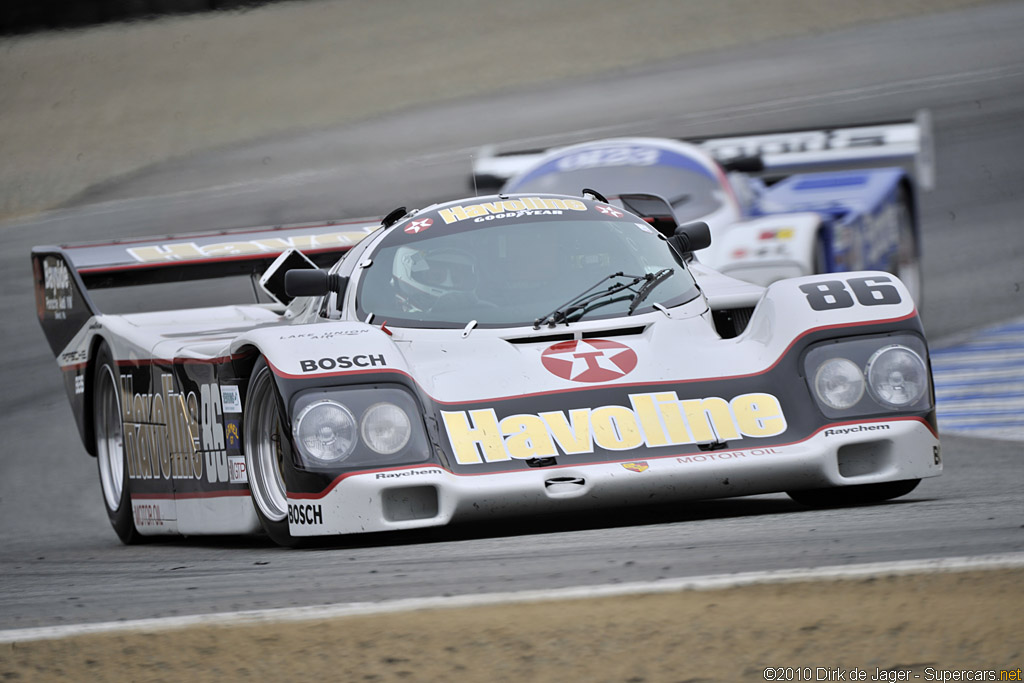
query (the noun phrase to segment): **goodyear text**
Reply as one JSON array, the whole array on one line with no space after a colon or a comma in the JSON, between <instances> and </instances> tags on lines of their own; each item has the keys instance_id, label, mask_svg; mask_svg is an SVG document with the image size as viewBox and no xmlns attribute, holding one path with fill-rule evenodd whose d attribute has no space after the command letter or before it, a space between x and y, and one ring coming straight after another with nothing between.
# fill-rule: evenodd
<instances>
[{"instance_id":1,"label":"goodyear text","mask_svg":"<svg viewBox=\"0 0 1024 683\"><path fill-rule=\"evenodd\" d=\"M457 206L440 210L439 214L446 224L478 217L523 211L552 209L576 211L587 211L587 206L582 201L570 199L542 198L538 197L524 197L516 199L511 199L464 206Z\"/></svg>"}]
</instances>

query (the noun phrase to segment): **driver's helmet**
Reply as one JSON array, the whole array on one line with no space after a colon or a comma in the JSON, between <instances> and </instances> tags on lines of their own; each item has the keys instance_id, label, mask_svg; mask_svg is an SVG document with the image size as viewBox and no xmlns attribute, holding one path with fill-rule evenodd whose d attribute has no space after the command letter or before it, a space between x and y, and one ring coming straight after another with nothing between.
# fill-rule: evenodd
<instances>
[{"instance_id":1,"label":"driver's helmet","mask_svg":"<svg viewBox=\"0 0 1024 683\"><path fill-rule=\"evenodd\" d=\"M447 247L422 249L406 246L397 249L393 265L393 278L402 295L412 304L421 309L428 309L441 297L451 294L474 294L479 283L479 275L475 258L465 250Z\"/></svg>"}]
</instances>

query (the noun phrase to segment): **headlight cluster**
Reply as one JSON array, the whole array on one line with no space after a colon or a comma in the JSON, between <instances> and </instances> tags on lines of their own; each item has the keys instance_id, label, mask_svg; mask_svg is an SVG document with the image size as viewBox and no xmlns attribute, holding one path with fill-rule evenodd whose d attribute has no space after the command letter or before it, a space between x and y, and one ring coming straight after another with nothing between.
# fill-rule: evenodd
<instances>
[{"instance_id":1,"label":"headlight cluster","mask_svg":"<svg viewBox=\"0 0 1024 683\"><path fill-rule=\"evenodd\" d=\"M923 341L914 334L894 335L823 343L811 348L805 357L804 368L811 390L823 413L830 418L850 417L888 411L918 411L931 409L930 373L926 362L927 352Z\"/></svg>"},{"instance_id":2,"label":"headlight cluster","mask_svg":"<svg viewBox=\"0 0 1024 683\"><path fill-rule=\"evenodd\" d=\"M293 436L304 466L310 469L318 469L374 465L389 465L424 461L429 454L416 403L406 390L383 386L305 391L297 396L294 406Z\"/></svg>"}]
</instances>

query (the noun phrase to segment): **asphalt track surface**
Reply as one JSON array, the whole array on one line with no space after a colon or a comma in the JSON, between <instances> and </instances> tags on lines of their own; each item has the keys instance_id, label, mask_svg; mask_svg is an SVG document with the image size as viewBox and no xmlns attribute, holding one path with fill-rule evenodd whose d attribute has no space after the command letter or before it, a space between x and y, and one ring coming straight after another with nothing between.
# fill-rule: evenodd
<instances>
[{"instance_id":1,"label":"asphalt track surface","mask_svg":"<svg viewBox=\"0 0 1024 683\"><path fill-rule=\"evenodd\" d=\"M130 548L120 547L104 516L94 462L83 453L54 364L35 319L28 254L32 245L382 213L397 205L417 206L465 192L469 156L479 144L494 142L558 142L611 134L699 135L903 118L924 107L933 113L937 146L938 188L923 197L925 326L933 341L1024 314L1024 210L1024 40L1024 3L1012 3L697 56L612 76L409 110L361 125L264 141L159 167L91 193L75 206L4 227L0 297L4 362L0 428L5 442L0 474L0 629L322 604L606 584L747 571L1018 552L1024 550L1024 454L1020 443L947 436L942 443L947 472L894 503L847 510L807 511L780 495L558 519L529 519L420 534L349 539L344 544L304 551L281 550L261 539L185 539Z\"/></svg>"}]
</instances>

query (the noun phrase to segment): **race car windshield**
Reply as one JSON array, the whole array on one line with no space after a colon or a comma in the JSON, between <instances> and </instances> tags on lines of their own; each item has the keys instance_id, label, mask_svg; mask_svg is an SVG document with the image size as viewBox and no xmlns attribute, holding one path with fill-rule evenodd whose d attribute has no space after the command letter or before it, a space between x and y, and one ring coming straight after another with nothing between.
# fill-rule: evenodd
<instances>
[{"instance_id":1,"label":"race car windshield","mask_svg":"<svg viewBox=\"0 0 1024 683\"><path fill-rule=\"evenodd\" d=\"M585 188L594 188L609 196L630 193L656 194L668 200L672 206L678 222L683 223L701 219L719 210L727 202L725 193L720 183L703 169L658 164L654 165L627 165L603 166L564 170L555 165L526 176L508 189L517 193L532 192L578 194Z\"/></svg>"},{"instance_id":2,"label":"race car windshield","mask_svg":"<svg viewBox=\"0 0 1024 683\"><path fill-rule=\"evenodd\" d=\"M578 219L562 216L553 221L527 217L508 217L461 225L440 225L435 217L430 228L413 236L399 228L385 238L371 256L372 265L362 271L357 292L357 313L362 320L372 312L375 320L387 320L390 327L462 327L474 320L482 327L533 326L538 317L565 306L611 273L622 272L641 277L640 284L658 279L658 286L645 292L634 307L635 292L612 298L588 309L586 320L648 312L656 304L668 308L694 299L699 293L691 274L674 260L665 241L644 222L617 209L602 206L620 217Z\"/></svg>"}]
</instances>

